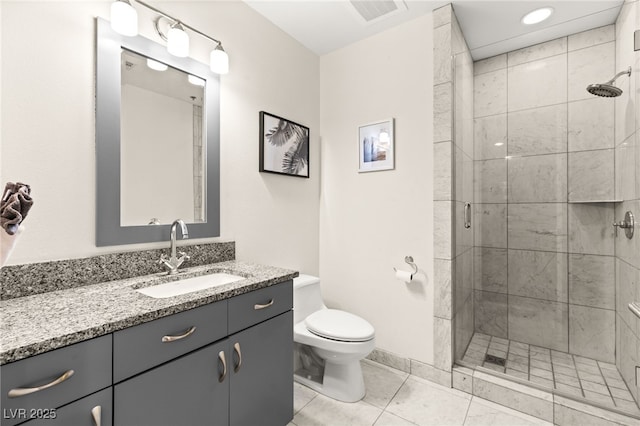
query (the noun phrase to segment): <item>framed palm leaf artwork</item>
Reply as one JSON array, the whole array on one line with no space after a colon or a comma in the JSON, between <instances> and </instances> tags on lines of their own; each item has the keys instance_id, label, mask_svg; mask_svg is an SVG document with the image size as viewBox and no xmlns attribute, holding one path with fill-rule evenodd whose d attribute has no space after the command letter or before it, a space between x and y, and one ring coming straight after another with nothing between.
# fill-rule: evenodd
<instances>
[{"instance_id":1,"label":"framed palm leaf artwork","mask_svg":"<svg viewBox=\"0 0 640 426\"><path fill-rule=\"evenodd\" d=\"M286 119L260 110L259 116L260 128L260 150L259 171L309 178L309 128Z\"/></svg>"}]
</instances>

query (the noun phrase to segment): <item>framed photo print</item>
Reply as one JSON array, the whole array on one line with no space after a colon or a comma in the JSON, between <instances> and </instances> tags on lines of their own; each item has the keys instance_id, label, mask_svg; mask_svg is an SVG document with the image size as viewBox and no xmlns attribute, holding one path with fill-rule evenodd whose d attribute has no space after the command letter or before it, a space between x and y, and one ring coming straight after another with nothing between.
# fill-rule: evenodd
<instances>
[{"instance_id":1,"label":"framed photo print","mask_svg":"<svg viewBox=\"0 0 640 426\"><path fill-rule=\"evenodd\" d=\"M394 169L394 118L359 126L358 133L359 167L357 172L368 172Z\"/></svg>"},{"instance_id":2,"label":"framed photo print","mask_svg":"<svg viewBox=\"0 0 640 426\"><path fill-rule=\"evenodd\" d=\"M260 146L259 171L300 177L309 178L309 128L275 115L262 111L259 113L260 133L259 140Z\"/></svg>"}]
</instances>

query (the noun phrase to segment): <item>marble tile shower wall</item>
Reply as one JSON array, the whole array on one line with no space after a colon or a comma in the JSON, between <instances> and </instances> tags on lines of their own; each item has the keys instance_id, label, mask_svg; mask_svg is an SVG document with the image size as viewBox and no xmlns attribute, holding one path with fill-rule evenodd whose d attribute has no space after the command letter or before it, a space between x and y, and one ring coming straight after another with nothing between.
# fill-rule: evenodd
<instances>
[{"instance_id":1,"label":"marble tile shower wall","mask_svg":"<svg viewBox=\"0 0 640 426\"><path fill-rule=\"evenodd\" d=\"M434 264L435 268L434 339L434 368L448 373L449 386L453 357L461 357L473 334L473 290L472 286L473 250L473 233L464 227L464 204L473 200L473 62L467 45L450 3L434 11L434 165ZM453 353L454 348L462 352Z\"/></svg>"},{"instance_id":2,"label":"marble tile shower wall","mask_svg":"<svg viewBox=\"0 0 640 426\"><path fill-rule=\"evenodd\" d=\"M591 96L585 89L589 83L607 81L615 72L615 28L611 25L475 62L474 71L474 173L475 223L474 279L475 329L479 332L609 362L615 359L615 268L613 228L614 203L601 201L614 200L614 100Z\"/></svg>"},{"instance_id":3,"label":"marble tile shower wall","mask_svg":"<svg viewBox=\"0 0 640 426\"><path fill-rule=\"evenodd\" d=\"M633 40L634 32L638 27L640 16L640 4L636 1L631 1L624 4L616 22L616 71L621 71L631 66L633 70L631 77L621 81L619 85L625 92L615 100L615 117L616 197L624 202L615 204L615 221L622 220L626 211L632 211L638 219L640 215L640 145L638 140L640 124L640 108L635 107L640 100L637 90L640 85L640 52L634 52ZM636 224L636 235L631 239L627 239L621 231L615 240L616 312L616 364L623 378L635 396L636 401L640 401L640 392L635 380L635 366L640 364L640 321L626 307L631 300L640 301L640 227Z\"/></svg>"}]
</instances>

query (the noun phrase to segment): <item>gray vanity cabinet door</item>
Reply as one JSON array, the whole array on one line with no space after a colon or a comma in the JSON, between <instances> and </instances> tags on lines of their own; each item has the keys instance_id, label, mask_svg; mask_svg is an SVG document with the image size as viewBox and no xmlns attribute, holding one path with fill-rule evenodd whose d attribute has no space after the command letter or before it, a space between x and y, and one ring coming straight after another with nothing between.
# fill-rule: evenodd
<instances>
[{"instance_id":1,"label":"gray vanity cabinet door","mask_svg":"<svg viewBox=\"0 0 640 426\"><path fill-rule=\"evenodd\" d=\"M81 399L58 409L53 413L46 413L38 420L33 420L27 423L28 426L112 426L112 389L108 388L101 391Z\"/></svg>"},{"instance_id":2,"label":"gray vanity cabinet door","mask_svg":"<svg viewBox=\"0 0 640 426\"><path fill-rule=\"evenodd\" d=\"M231 356L230 405L230 425L247 426L257 425L264 426L280 426L288 424L293 416L293 312L289 311L229 337L229 344Z\"/></svg>"},{"instance_id":3,"label":"gray vanity cabinet door","mask_svg":"<svg viewBox=\"0 0 640 426\"><path fill-rule=\"evenodd\" d=\"M229 345L226 339L176 359L118 384L114 386L114 426L187 426L228 425L229 381L228 359L225 355L227 366L227 374L220 383L223 372L223 364L219 358L219 353L226 350Z\"/></svg>"}]
</instances>

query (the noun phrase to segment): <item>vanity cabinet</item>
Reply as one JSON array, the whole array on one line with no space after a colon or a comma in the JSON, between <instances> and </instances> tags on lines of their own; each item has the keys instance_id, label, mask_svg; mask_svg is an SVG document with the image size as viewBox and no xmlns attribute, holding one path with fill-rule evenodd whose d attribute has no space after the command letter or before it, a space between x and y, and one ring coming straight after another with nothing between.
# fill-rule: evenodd
<instances>
[{"instance_id":1,"label":"vanity cabinet","mask_svg":"<svg viewBox=\"0 0 640 426\"><path fill-rule=\"evenodd\" d=\"M111 385L112 344L111 335L106 335L18 361L0 367L1 387L2 426L11 426L30 420L52 421L54 416L58 417L58 409L63 406Z\"/></svg>"},{"instance_id":2,"label":"vanity cabinet","mask_svg":"<svg viewBox=\"0 0 640 426\"><path fill-rule=\"evenodd\" d=\"M287 424L293 417L293 297L292 280L118 331L114 333L1 366L2 384L2 426L11 426L26 422L30 425L157 426L251 425L280 426Z\"/></svg>"},{"instance_id":3,"label":"vanity cabinet","mask_svg":"<svg viewBox=\"0 0 640 426\"><path fill-rule=\"evenodd\" d=\"M137 345L134 341L145 342L151 330L155 337L150 345L164 335L183 336L195 327L191 334L173 342L177 348L195 338L201 327L210 331L207 345L194 351L183 350L181 355L164 363L156 362L152 369L114 384L114 426L165 426L242 425L286 425L293 417L293 341L292 280L279 284L189 311L192 315L186 319L178 314L118 332L114 334L114 373L122 370L118 363L126 363L130 357L133 364L140 366L147 360L146 368L151 367L150 362L164 346L145 348L145 344ZM118 355L119 333L126 334L129 344L122 346L122 354ZM220 339L220 325L225 325Z\"/></svg>"}]
</instances>

